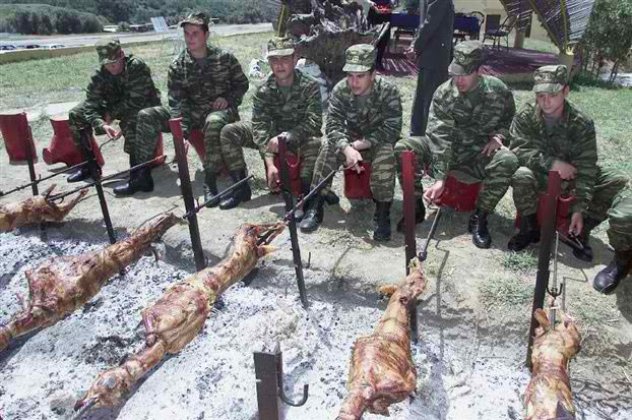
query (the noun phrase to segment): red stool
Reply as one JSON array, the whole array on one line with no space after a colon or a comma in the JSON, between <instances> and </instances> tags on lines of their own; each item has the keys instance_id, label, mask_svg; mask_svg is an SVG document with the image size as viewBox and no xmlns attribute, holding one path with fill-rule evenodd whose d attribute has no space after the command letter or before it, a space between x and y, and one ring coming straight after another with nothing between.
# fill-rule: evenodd
<instances>
[{"instance_id":1,"label":"red stool","mask_svg":"<svg viewBox=\"0 0 632 420\"><path fill-rule=\"evenodd\" d=\"M14 113L0 114L0 129L11 164L23 162L28 160L29 156L32 156L33 162L37 162L37 156L35 151L35 147L27 117L25 112L20 113Z\"/></svg>"},{"instance_id":2,"label":"red stool","mask_svg":"<svg viewBox=\"0 0 632 420\"><path fill-rule=\"evenodd\" d=\"M153 157L156 158L160 156L163 156L162 158L156 161L152 166L153 167L157 167L165 163L166 159L166 156L164 156L164 152L163 139L162 133L159 133L159 135L154 152L154 153Z\"/></svg>"},{"instance_id":3,"label":"red stool","mask_svg":"<svg viewBox=\"0 0 632 420\"><path fill-rule=\"evenodd\" d=\"M69 125L69 121L67 116L57 116L50 119L53 130L53 135L49 147L43 149L43 157L45 162L50 165L60 162L64 163L69 167L80 163L84 161L84 156L80 149L75 145ZM101 168L104 164L104 160L95 139L92 135L91 140L92 149L98 164Z\"/></svg>"},{"instance_id":4,"label":"red stool","mask_svg":"<svg viewBox=\"0 0 632 420\"><path fill-rule=\"evenodd\" d=\"M459 212L469 212L475 210L476 206L476 201L479 193L482 186L481 182L469 184L460 181L452 175L448 174L444 184L444 190L442 194L434 204L441 206L445 206L450 207Z\"/></svg>"},{"instance_id":5,"label":"red stool","mask_svg":"<svg viewBox=\"0 0 632 420\"><path fill-rule=\"evenodd\" d=\"M359 173L352 169L344 169L344 192L346 197L350 199L372 199L372 194L370 186L371 170L371 164L367 162L362 161L358 163L364 170Z\"/></svg>"},{"instance_id":6,"label":"red stool","mask_svg":"<svg viewBox=\"0 0 632 420\"><path fill-rule=\"evenodd\" d=\"M202 130L192 130L187 141L193 146L201 161L204 162L206 154L205 153L204 136ZM187 151L188 153L188 146Z\"/></svg>"},{"instance_id":7,"label":"red stool","mask_svg":"<svg viewBox=\"0 0 632 420\"><path fill-rule=\"evenodd\" d=\"M571 210L571 207L575 201L575 197L572 195L567 196L560 196L557 201L556 220L556 230L567 235L570 224L570 219L569 215ZM542 226L545 217L546 201L546 194L542 193L539 198L537 214L537 220L539 225ZM520 227L521 216L518 212L515 219L515 226Z\"/></svg>"},{"instance_id":8,"label":"red stool","mask_svg":"<svg viewBox=\"0 0 632 420\"><path fill-rule=\"evenodd\" d=\"M302 194L302 188L300 175L300 171L302 164L302 158L298 157L294 154L290 152L286 152L286 160L288 168L290 180L291 191L293 195L297 197ZM280 172L280 160L277 153L274 158L274 164ZM267 180L267 169L266 171L266 182Z\"/></svg>"}]
</instances>

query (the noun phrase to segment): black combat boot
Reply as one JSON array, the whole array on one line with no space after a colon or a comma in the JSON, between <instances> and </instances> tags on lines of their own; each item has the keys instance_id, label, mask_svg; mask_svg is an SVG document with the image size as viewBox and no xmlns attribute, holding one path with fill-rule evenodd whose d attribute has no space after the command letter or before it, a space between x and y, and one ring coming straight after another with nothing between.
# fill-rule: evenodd
<instances>
[{"instance_id":1,"label":"black combat boot","mask_svg":"<svg viewBox=\"0 0 632 420\"><path fill-rule=\"evenodd\" d=\"M114 188L113 191L116 196L127 196L132 195L138 191L149 192L153 191L154 187L153 179L151 176L151 169L147 167L131 171L130 170L129 180L125 183ZM129 160L130 168L135 166L141 163L130 155Z\"/></svg>"},{"instance_id":2,"label":"black combat boot","mask_svg":"<svg viewBox=\"0 0 632 420\"><path fill-rule=\"evenodd\" d=\"M486 249L490 247L492 240L487 227L487 221L488 213L479 209L476 209L475 213L471 216L469 226L470 230L472 234L472 240L476 247Z\"/></svg>"},{"instance_id":3,"label":"black combat boot","mask_svg":"<svg viewBox=\"0 0 632 420\"><path fill-rule=\"evenodd\" d=\"M591 262L593 259L593 251L591 246L589 243L590 234L593 229L598 226L600 222L593 218L589 217L585 217L582 231L577 237L577 239L582 246L580 247L575 244L569 244L573 250L573 255L580 260L587 262Z\"/></svg>"},{"instance_id":4,"label":"black combat boot","mask_svg":"<svg viewBox=\"0 0 632 420\"><path fill-rule=\"evenodd\" d=\"M78 182L85 180L89 178L90 178L90 172L88 167L87 166L89 165L85 165L78 169L67 177L67 182L71 183Z\"/></svg>"},{"instance_id":5,"label":"black combat boot","mask_svg":"<svg viewBox=\"0 0 632 420\"><path fill-rule=\"evenodd\" d=\"M237 207L241 202L245 202L251 199L252 192L248 181L245 182L231 192L229 195L220 202L219 206L221 210L231 209ZM245 170L239 170L237 171L230 171L230 176L233 181L237 182L247 177Z\"/></svg>"},{"instance_id":6,"label":"black combat boot","mask_svg":"<svg viewBox=\"0 0 632 420\"><path fill-rule=\"evenodd\" d=\"M206 203L206 207L210 208L218 206L220 203L220 197L216 197L218 193L216 177L212 170L208 169L205 169L205 179L203 187L204 193L204 202ZM208 201L215 197L212 201Z\"/></svg>"},{"instance_id":7,"label":"black combat boot","mask_svg":"<svg viewBox=\"0 0 632 420\"><path fill-rule=\"evenodd\" d=\"M415 224L421 224L425 219L425 208L422 197L417 197L415 205ZM404 216L399 220L396 228L398 232L404 232Z\"/></svg>"},{"instance_id":8,"label":"black combat boot","mask_svg":"<svg viewBox=\"0 0 632 420\"><path fill-rule=\"evenodd\" d=\"M539 242L540 238L540 232L537 221L537 214L521 216L519 232L513 236L508 243L508 249L511 251L517 252L521 251L531 244Z\"/></svg>"},{"instance_id":9,"label":"black combat boot","mask_svg":"<svg viewBox=\"0 0 632 420\"><path fill-rule=\"evenodd\" d=\"M325 201L328 205L334 205L339 204L340 199L338 195L330 189L328 189L324 197Z\"/></svg>"},{"instance_id":10,"label":"black combat boot","mask_svg":"<svg viewBox=\"0 0 632 420\"><path fill-rule=\"evenodd\" d=\"M374 220L376 221L376 225L373 234L373 239L378 242L389 241L391 238L390 209L392 201L383 202L381 201L376 201L376 206Z\"/></svg>"},{"instance_id":11,"label":"black combat boot","mask_svg":"<svg viewBox=\"0 0 632 420\"><path fill-rule=\"evenodd\" d=\"M300 222L304 216L305 210L309 207L309 203L310 199L303 202L301 207L297 209L294 213L294 219L298 222ZM301 177L301 192L302 198L306 197L309 193L311 188L311 182Z\"/></svg>"},{"instance_id":12,"label":"black combat boot","mask_svg":"<svg viewBox=\"0 0 632 420\"><path fill-rule=\"evenodd\" d=\"M307 233L313 232L318 229L323 220L324 212L323 208L325 199L324 196L319 193L314 197L310 200L309 205L300 224L300 228L302 232Z\"/></svg>"},{"instance_id":13,"label":"black combat boot","mask_svg":"<svg viewBox=\"0 0 632 420\"><path fill-rule=\"evenodd\" d=\"M632 268L632 250L628 250L624 251L615 251L614 259L602 270L597 274L594 280L593 287L598 291L605 294L609 294L613 292L619 284L621 280L629 274Z\"/></svg>"}]
</instances>

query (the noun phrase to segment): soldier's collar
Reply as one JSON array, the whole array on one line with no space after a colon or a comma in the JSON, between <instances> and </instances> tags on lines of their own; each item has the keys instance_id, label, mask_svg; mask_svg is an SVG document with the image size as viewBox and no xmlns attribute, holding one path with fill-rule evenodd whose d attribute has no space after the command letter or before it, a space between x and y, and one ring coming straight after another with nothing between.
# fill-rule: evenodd
<instances>
[{"instance_id":1,"label":"soldier's collar","mask_svg":"<svg viewBox=\"0 0 632 420\"><path fill-rule=\"evenodd\" d=\"M189 48L185 49L185 61L190 63L194 63L198 60L194 57L192 55L188 49ZM212 51L209 45L206 46L207 52L206 58L205 56L204 59L206 59L211 55Z\"/></svg>"}]
</instances>

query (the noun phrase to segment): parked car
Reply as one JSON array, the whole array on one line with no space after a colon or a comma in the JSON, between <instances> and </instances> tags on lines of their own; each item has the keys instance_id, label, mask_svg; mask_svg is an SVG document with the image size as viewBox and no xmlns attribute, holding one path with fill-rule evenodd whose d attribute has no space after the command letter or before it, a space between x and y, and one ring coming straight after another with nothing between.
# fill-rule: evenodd
<instances>
[{"instance_id":1,"label":"parked car","mask_svg":"<svg viewBox=\"0 0 632 420\"><path fill-rule=\"evenodd\" d=\"M47 45L43 45L42 48L47 49L54 49L65 48L65 45L59 44L51 44Z\"/></svg>"},{"instance_id":2,"label":"parked car","mask_svg":"<svg viewBox=\"0 0 632 420\"><path fill-rule=\"evenodd\" d=\"M9 44L3 44L5 45L0 45L0 51L12 51L17 49L16 46Z\"/></svg>"}]
</instances>

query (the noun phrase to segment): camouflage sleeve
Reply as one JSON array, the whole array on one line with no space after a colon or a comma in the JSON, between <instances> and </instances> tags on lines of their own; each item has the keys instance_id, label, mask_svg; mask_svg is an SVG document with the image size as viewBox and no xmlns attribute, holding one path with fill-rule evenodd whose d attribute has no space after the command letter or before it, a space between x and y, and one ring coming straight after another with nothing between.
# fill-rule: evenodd
<instances>
[{"instance_id":1,"label":"camouflage sleeve","mask_svg":"<svg viewBox=\"0 0 632 420\"><path fill-rule=\"evenodd\" d=\"M326 118L325 130L328 143L339 151L350 145L350 134L348 131L346 120L346 110L348 107L346 103L347 99L342 91L344 84L338 84L334 89L330 97L327 115Z\"/></svg>"},{"instance_id":2,"label":"camouflage sleeve","mask_svg":"<svg viewBox=\"0 0 632 420\"><path fill-rule=\"evenodd\" d=\"M231 54L229 54L229 67L230 83L231 87L230 92L227 93L225 99L229 102L230 106L236 109L241 103L243 98L249 87L249 82L245 74L244 74L241 66L237 59Z\"/></svg>"},{"instance_id":3,"label":"camouflage sleeve","mask_svg":"<svg viewBox=\"0 0 632 420\"><path fill-rule=\"evenodd\" d=\"M321 96L319 86L316 82L311 82L306 85L301 98L308 102L305 118L296 125L291 130L287 130L288 136L287 142L297 141L294 139L299 139L305 141L310 137L318 136L321 134L322 120L322 107Z\"/></svg>"},{"instance_id":4,"label":"camouflage sleeve","mask_svg":"<svg viewBox=\"0 0 632 420\"><path fill-rule=\"evenodd\" d=\"M576 153L573 157L571 163L577 170L577 176L575 180L575 192L576 200L572 207L572 212L585 212L593 196L594 188L597 176L597 154L596 137L593 120L583 121L581 126L577 127L577 131L570 133L576 146L574 149Z\"/></svg>"},{"instance_id":5,"label":"camouflage sleeve","mask_svg":"<svg viewBox=\"0 0 632 420\"><path fill-rule=\"evenodd\" d=\"M273 156L273 154L265 152L268 140L274 136L273 129L273 117L269 111L275 104L268 104L265 86L264 85L258 89L253 98L252 124L253 130L253 138L254 142L258 147L261 153L269 157Z\"/></svg>"},{"instance_id":6,"label":"camouflage sleeve","mask_svg":"<svg viewBox=\"0 0 632 420\"><path fill-rule=\"evenodd\" d=\"M554 157L544 155L543 150L542 137L533 121L533 117L534 109L533 105L529 104L514 116L510 129L510 149L517 157L521 166L525 166L534 171L534 172L547 173L553 162Z\"/></svg>"},{"instance_id":7,"label":"camouflage sleeve","mask_svg":"<svg viewBox=\"0 0 632 420\"><path fill-rule=\"evenodd\" d=\"M183 79L184 77L182 68L175 62L169 67L168 74L168 101L170 109L171 118L175 118L182 117L182 129L186 136L188 135L190 128L190 111L185 96L185 92L183 84Z\"/></svg>"},{"instance_id":8,"label":"camouflage sleeve","mask_svg":"<svg viewBox=\"0 0 632 420\"><path fill-rule=\"evenodd\" d=\"M105 81L102 76L100 71L97 71L92 77L90 82L86 90L86 95L85 108L86 112L84 116L94 129L100 132L105 122L101 113L101 110L105 104L104 101L104 95Z\"/></svg>"},{"instance_id":9,"label":"camouflage sleeve","mask_svg":"<svg viewBox=\"0 0 632 420\"><path fill-rule=\"evenodd\" d=\"M505 140L503 142L505 146L508 146L510 142L510 127L516 111L514 98L512 92L508 89L503 92L502 99L504 105L501 111L502 114L495 131L495 134L499 134L503 136Z\"/></svg>"},{"instance_id":10,"label":"camouflage sleeve","mask_svg":"<svg viewBox=\"0 0 632 420\"><path fill-rule=\"evenodd\" d=\"M389 143L394 145L399 139L401 135L402 123L402 111L401 98L397 89L391 85L386 85L375 106L379 106L380 112L380 120L376 122L374 129L365 136L365 139L371 143L371 146L376 146L382 144Z\"/></svg>"},{"instance_id":11,"label":"camouflage sleeve","mask_svg":"<svg viewBox=\"0 0 632 420\"><path fill-rule=\"evenodd\" d=\"M436 179L444 179L450 167L452 158L452 143L455 132L455 122L450 112L448 101L444 98L445 84L438 88L433 97L429 113L428 126L426 131L432 156L432 171Z\"/></svg>"},{"instance_id":12,"label":"camouflage sleeve","mask_svg":"<svg viewBox=\"0 0 632 420\"><path fill-rule=\"evenodd\" d=\"M139 60L134 60L131 66L128 67L129 84L124 97L121 103L121 112L128 115L137 113L142 109L151 106L156 106L160 104L160 100L158 96L158 92L151 77L151 72L148 66L143 62Z\"/></svg>"}]
</instances>

